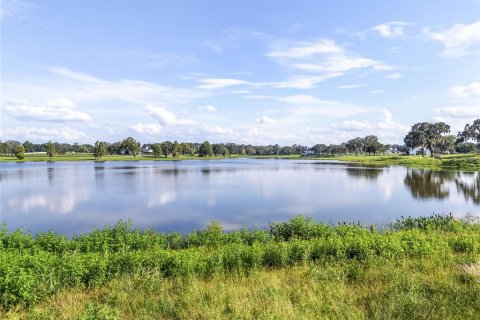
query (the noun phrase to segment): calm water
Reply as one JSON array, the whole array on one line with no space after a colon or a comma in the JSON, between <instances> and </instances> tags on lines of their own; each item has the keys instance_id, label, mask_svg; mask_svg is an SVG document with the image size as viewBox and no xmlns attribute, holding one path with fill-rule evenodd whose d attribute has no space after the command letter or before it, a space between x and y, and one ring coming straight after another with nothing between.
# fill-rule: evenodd
<instances>
[{"instance_id":1,"label":"calm water","mask_svg":"<svg viewBox=\"0 0 480 320\"><path fill-rule=\"evenodd\" d=\"M304 214L329 223L346 220L368 223L386 223L402 215L428 215L432 213L451 213L462 216L468 213L480 216L480 172L433 171L400 167L375 168L343 163L311 161L234 159L234 160L138 162L112 162L0 163L0 174L1 202L0 221L12 229L23 226L33 232L52 230L70 235L114 224L120 219L131 219L135 227L169 231L186 232L204 227L212 220L220 220L226 229L245 227L266 227L268 222L288 219L291 215Z\"/></svg>"}]
</instances>

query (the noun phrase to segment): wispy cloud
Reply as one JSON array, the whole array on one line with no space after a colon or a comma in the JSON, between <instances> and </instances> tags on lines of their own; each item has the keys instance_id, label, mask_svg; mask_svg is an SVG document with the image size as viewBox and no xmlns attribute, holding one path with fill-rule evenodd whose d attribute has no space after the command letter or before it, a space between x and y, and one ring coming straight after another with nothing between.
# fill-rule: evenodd
<instances>
[{"instance_id":1,"label":"wispy cloud","mask_svg":"<svg viewBox=\"0 0 480 320\"><path fill-rule=\"evenodd\" d=\"M341 76L353 70L363 69L384 70L391 70L395 68L377 60L363 57L348 51L344 48L337 44L333 40L325 39L309 42L301 42L279 50L275 50L266 54L269 57L280 63L292 68L317 74L322 76L322 80Z\"/></svg>"},{"instance_id":2,"label":"wispy cloud","mask_svg":"<svg viewBox=\"0 0 480 320\"><path fill-rule=\"evenodd\" d=\"M466 98L472 96L480 96L480 82L473 82L469 84L464 86L458 85L460 86L454 86L449 89L449 94L454 97L457 98Z\"/></svg>"},{"instance_id":3,"label":"wispy cloud","mask_svg":"<svg viewBox=\"0 0 480 320\"><path fill-rule=\"evenodd\" d=\"M338 86L335 88L342 89L350 89L362 87L367 85L364 83L360 83L358 84L354 84Z\"/></svg>"},{"instance_id":4,"label":"wispy cloud","mask_svg":"<svg viewBox=\"0 0 480 320\"><path fill-rule=\"evenodd\" d=\"M248 82L244 80L235 79L229 78L209 78L205 79L199 79L200 85L196 86L201 89L210 90L222 89L223 88L241 85L244 84L248 84Z\"/></svg>"},{"instance_id":5,"label":"wispy cloud","mask_svg":"<svg viewBox=\"0 0 480 320\"><path fill-rule=\"evenodd\" d=\"M219 110L214 106L212 105L205 105L204 106L200 106L197 108L201 111L208 112L215 112Z\"/></svg>"},{"instance_id":6,"label":"wispy cloud","mask_svg":"<svg viewBox=\"0 0 480 320\"><path fill-rule=\"evenodd\" d=\"M394 74L385 75L384 78L391 79L395 80L398 79L402 78L402 75L399 73L392 73Z\"/></svg>"},{"instance_id":7,"label":"wispy cloud","mask_svg":"<svg viewBox=\"0 0 480 320\"><path fill-rule=\"evenodd\" d=\"M401 37L405 35L405 27L409 25L411 25L412 24L407 22L401 21L392 21L394 22L389 22L381 24L378 25L372 28L371 30L376 32L381 36L385 38L396 38Z\"/></svg>"},{"instance_id":8,"label":"wispy cloud","mask_svg":"<svg viewBox=\"0 0 480 320\"><path fill-rule=\"evenodd\" d=\"M435 112L441 115L456 118L470 118L479 117L480 113L480 106L455 106L451 107L446 107L434 109Z\"/></svg>"},{"instance_id":9,"label":"wispy cloud","mask_svg":"<svg viewBox=\"0 0 480 320\"><path fill-rule=\"evenodd\" d=\"M40 105L32 104L26 101L10 101L6 104L5 109L6 112L17 120L26 121L60 122L70 122L87 121L92 120L91 116L84 112L78 111L74 103L67 99L60 98L47 101L45 104Z\"/></svg>"},{"instance_id":10,"label":"wispy cloud","mask_svg":"<svg viewBox=\"0 0 480 320\"><path fill-rule=\"evenodd\" d=\"M19 140L23 140L42 141L42 142L51 140L56 141L77 142L88 137L86 133L80 130L75 129L67 127L62 127L57 129L38 127L22 127L24 126L6 129L5 129L0 132L0 135L11 139L16 138Z\"/></svg>"},{"instance_id":11,"label":"wispy cloud","mask_svg":"<svg viewBox=\"0 0 480 320\"><path fill-rule=\"evenodd\" d=\"M433 40L441 43L444 47L442 55L447 58L451 58L463 56L469 53L471 48L478 45L480 42L480 21L469 24L456 24L446 30L434 32L429 28L424 28L423 33Z\"/></svg>"},{"instance_id":12,"label":"wispy cloud","mask_svg":"<svg viewBox=\"0 0 480 320\"><path fill-rule=\"evenodd\" d=\"M269 117L267 116L263 116L258 119L257 120L258 123L267 124L272 124L277 122L277 120Z\"/></svg>"}]
</instances>

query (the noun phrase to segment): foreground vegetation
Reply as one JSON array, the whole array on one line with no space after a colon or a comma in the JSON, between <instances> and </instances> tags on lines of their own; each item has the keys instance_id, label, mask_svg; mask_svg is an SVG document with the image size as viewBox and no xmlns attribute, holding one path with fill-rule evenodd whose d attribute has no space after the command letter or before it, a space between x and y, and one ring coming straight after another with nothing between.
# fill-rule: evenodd
<instances>
[{"instance_id":1,"label":"foreground vegetation","mask_svg":"<svg viewBox=\"0 0 480 320\"><path fill-rule=\"evenodd\" d=\"M271 224L268 230L242 230L226 233L217 222L206 229L185 235L134 230L127 223L121 222L114 227L69 238L49 232L34 236L21 230L8 233L5 227L0 233L0 318L55 318L100 319L130 318L159 319L207 319L240 318L246 319L391 318L415 319L430 318L474 319L480 316L480 224L460 221L450 216L436 216L428 218L402 218L388 227L376 228L344 223L333 226L298 217L288 222Z\"/></svg>"}]
</instances>

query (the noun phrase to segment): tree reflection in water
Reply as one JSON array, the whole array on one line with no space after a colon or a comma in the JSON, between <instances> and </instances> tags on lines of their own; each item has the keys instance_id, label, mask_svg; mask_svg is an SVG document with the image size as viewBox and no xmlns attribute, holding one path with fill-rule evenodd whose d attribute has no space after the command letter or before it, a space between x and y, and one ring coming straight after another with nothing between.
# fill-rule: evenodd
<instances>
[{"instance_id":1,"label":"tree reflection in water","mask_svg":"<svg viewBox=\"0 0 480 320\"><path fill-rule=\"evenodd\" d=\"M405 185L408 187L411 193L414 198L428 199L430 198L445 199L450 196L450 189L447 184L450 182L455 184L458 192L463 194L466 200L471 200L476 204L480 204L480 174L477 172L466 173L451 171L434 171L427 169L409 169L404 180Z\"/></svg>"},{"instance_id":2,"label":"tree reflection in water","mask_svg":"<svg viewBox=\"0 0 480 320\"><path fill-rule=\"evenodd\" d=\"M458 191L461 191L464 195L466 200L472 200L476 204L480 204L480 172L470 172L468 173L458 173L455 179L455 183Z\"/></svg>"}]
</instances>

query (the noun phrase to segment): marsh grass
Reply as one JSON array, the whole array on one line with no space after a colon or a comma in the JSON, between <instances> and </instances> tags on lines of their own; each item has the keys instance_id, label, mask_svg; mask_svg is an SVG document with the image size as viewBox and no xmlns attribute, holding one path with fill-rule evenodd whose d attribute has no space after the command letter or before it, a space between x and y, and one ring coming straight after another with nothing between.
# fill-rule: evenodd
<instances>
[{"instance_id":1,"label":"marsh grass","mask_svg":"<svg viewBox=\"0 0 480 320\"><path fill-rule=\"evenodd\" d=\"M329 225L299 216L287 222L273 223L268 230L241 230L227 233L216 223L209 228L185 235L135 230L128 223L120 222L116 226L69 238L52 233L33 235L20 230L9 232L4 227L0 233L0 318L34 318L113 319L121 318L168 319L220 319L227 318L250 319L387 318L419 319L428 318L474 318L480 316L480 284L468 266L478 265L480 255L480 225L466 223L449 216L438 215L430 218L403 218L384 229L367 228L354 224Z\"/></svg>"}]
</instances>

